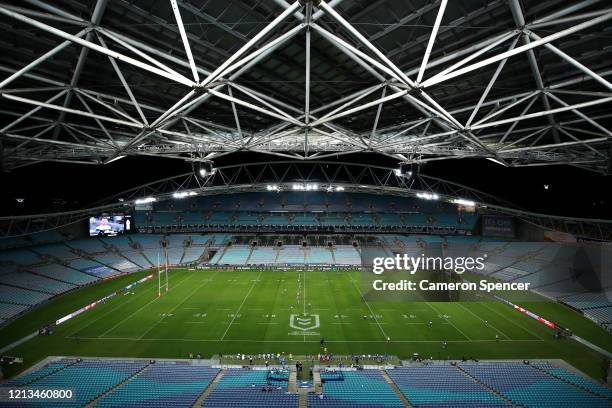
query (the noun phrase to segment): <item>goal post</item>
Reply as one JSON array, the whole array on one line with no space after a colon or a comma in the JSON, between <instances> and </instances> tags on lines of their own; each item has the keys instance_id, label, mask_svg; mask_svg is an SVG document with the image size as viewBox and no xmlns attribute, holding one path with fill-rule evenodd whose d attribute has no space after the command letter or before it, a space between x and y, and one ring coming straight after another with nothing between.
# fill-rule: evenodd
<instances>
[{"instance_id":1,"label":"goal post","mask_svg":"<svg viewBox=\"0 0 612 408\"><path fill-rule=\"evenodd\" d=\"M162 288L164 288L164 292L169 292L168 267L168 254L167 249L168 248L164 247L164 253L165 261L163 269L160 261L160 255L158 251L158 297L162 296Z\"/></svg>"}]
</instances>

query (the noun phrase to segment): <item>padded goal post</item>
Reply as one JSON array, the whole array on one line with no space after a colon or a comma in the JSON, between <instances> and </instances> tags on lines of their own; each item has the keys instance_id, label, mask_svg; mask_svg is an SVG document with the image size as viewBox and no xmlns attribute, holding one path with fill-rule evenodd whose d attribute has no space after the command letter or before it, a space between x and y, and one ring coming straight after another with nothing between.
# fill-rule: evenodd
<instances>
[{"instance_id":1,"label":"padded goal post","mask_svg":"<svg viewBox=\"0 0 612 408\"><path fill-rule=\"evenodd\" d=\"M169 292L168 267L168 252L166 247L164 247L164 255L165 261L162 270L162 266L160 262L160 255L158 251L158 297L162 296L162 288L164 289L163 292Z\"/></svg>"}]
</instances>

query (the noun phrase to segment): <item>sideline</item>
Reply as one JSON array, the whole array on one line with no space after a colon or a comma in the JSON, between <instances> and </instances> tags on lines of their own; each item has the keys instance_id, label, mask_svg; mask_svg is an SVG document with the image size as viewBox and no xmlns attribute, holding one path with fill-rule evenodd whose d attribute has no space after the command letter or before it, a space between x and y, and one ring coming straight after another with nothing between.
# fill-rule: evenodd
<instances>
[{"instance_id":1,"label":"sideline","mask_svg":"<svg viewBox=\"0 0 612 408\"><path fill-rule=\"evenodd\" d=\"M590 348L595 351L600 353L604 355L609 359L612 359L612 353L576 335L572 335L570 338L575 340Z\"/></svg>"},{"instance_id":2,"label":"sideline","mask_svg":"<svg viewBox=\"0 0 612 408\"><path fill-rule=\"evenodd\" d=\"M12 343L7 345L4 347L0 349L0 354L4 354L5 352L10 350L34 338L38 336L38 331L36 331L20 339L19 339Z\"/></svg>"}]
</instances>

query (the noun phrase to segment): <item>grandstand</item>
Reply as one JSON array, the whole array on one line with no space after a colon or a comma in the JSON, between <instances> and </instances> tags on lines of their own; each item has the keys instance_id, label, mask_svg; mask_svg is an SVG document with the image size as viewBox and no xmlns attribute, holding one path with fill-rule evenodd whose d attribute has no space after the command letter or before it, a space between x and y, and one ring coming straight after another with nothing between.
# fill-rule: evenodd
<instances>
[{"instance_id":1,"label":"grandstand","mask_svg":"<svg viewBox=\"0 0 612 408\"><path fill-rule=\"evenodd\" d=\"M6 0L0 8L0 407L168 408L172 407L499 408L612 407L612 203L608 197L612 167L612 65L611 50L612 8L602 0L137 0Z\"/></svg>"},{"instance_id":2,"label":"grandstand","mask_svg":"<svg viewBox=\"0 0 612 408\"><path fill-rule=\"evenodd\" d=\"M432 362L356 370L352 368L332 369L315 365L316 385L301 392L297 388L295 372L276 368L218 368L193 361L154 361L75 359L52 359L27 373L1 385L2 389L47 386L61 386L79 376L86 376L87 381L74 390L81 391L81 396L72 400L78 406L85 404L102 407L194 407L299 407L302 399L310 407L403 407L408 405L419 407L449 406L466 407L496 407L527 406L536 408L554 406L569 406L608 407L612 399L612 392L607 388L548 361L528 362ZM7 407L19 405L8 403Z\"/></svg>"}]
</instances>

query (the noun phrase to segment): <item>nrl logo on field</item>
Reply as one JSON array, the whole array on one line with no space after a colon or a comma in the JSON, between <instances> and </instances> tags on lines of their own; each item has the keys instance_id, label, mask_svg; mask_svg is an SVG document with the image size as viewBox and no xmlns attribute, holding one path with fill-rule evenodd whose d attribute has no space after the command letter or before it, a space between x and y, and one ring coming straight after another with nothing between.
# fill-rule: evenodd
<instances>
[{"instance_id":1,"label":"nrl logo on field","mask_svg":"<svg viewBox=\"0 0 612 408\"><path fill-rule=\"evenodd\" d=\"M320 320L318 314L307 315L291 314L290 317L290 322L289 324L291 328L302 331L309 331L320 327Z\"/></svg>"}]
</instances>

